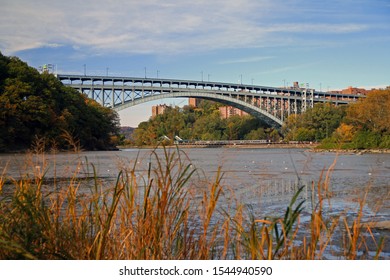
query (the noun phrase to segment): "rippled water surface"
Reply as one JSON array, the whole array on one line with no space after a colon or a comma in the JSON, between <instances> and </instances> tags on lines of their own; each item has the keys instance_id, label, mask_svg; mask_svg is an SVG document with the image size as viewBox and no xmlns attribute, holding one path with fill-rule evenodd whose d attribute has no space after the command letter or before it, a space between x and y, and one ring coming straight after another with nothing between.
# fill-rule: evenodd
<instances>
[{"instance_id":1,"label":"rippled water surface","mask_svg":"<svg viewBox=\"0 0 390 280\"><path fill-rule=\"evenodd\" d=\"M365 219L380 221L390 221L390 154L354 154L316 153L309 150L299 149L266 149L244 148L189 148L183 150L182 158L188 158L199 175L211 179L217 177L218 167L222 170L223 178L222 183L225 190L221 203L228 203L232 201L232 197L239 203L252 206L254 214L261 217L281 215L285 210L298 185L306 187L302 194L305 201L306 220L317 194L312 192L312 187L317 186L318 181L328 179L332 196L330 205L326 205L325 211L328 216L343 213L347 217L352 219L356 216L359 208L359 203L367 192L366 202L363 209ZM34 157L20 154L14 155L8 154L0 156L0 173L6 172L8 176L17 178L27 173L45 172L45 177L67 178L76 173L80 176L93 174L92 163L99 176L107 179L116 177L120 168L127 167L131 168L136 164L136 169L141 173L147 171L149 162L155 161L150 149L126 149L121 151L99 152L85 152L77 154L67 153ZM384 258L390 258L389 238L384 251ZM387 230L374 233L390 236ZM163 155L164 150L156 150L156 154Z\"/></svg>"}]
</instances>

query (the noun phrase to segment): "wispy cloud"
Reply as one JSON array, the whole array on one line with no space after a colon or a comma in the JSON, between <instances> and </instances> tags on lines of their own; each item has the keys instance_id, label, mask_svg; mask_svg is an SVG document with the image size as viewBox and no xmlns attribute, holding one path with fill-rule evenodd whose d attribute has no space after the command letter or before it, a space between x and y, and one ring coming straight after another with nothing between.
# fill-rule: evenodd
<instances>
[{"instance_id":1,"label":"wispy cloud","mask_svg":"<svg viewBox=\"0 0 390 280\"><path fill-rule=\"evenodd\" d=\"M264 71L258 72L254 74L258 75L273 74L287 72L294 70L296 70L306 68L311 66L315 64L316 63L305 63L307 64L302 64L290 66L288 66L277 68L271 68Z\"/></svg>"},{"instance_id":2,"label":"wispy cloud","mask_svg":"<svg viewBox=\"0 0 390 280\"><path fill-rule=\"evenodd\" d=\"M346 33L358 32L367 30L370 27L366 24L353 24L345 23L341 24L325 23L309 23L311 24L303 23L295 23L291 24L277 24L263 28L268 32L272 33L276 32L293 33L319 33L317 34L331 33L335 34Z\"/></svg>"},{"instance_id":3,"label":"wispy cloud","mask_svg":"<svg viewBox=\"0 0 390 280\"><path fill-rule=\"evenodd\" d=\"M250 57L245 57L236 59L226 60L221 61L218 63L222 65L229 64L235 64L248 63L252 63L267 60L275 58L274 56L254 56Z\"/></svg>"},{"instance_id":4,"label":"wispy cloud","mask_svg":"<svg viewBox=\"0 0 390 280\"><path fill-rule=\"evenodd\" d=\"M66 45L95 52L154 53L183 53L234 48L271 46L290 42L277 34L284 33L293 34L322 33L343 33L358 32L368 29L368 25L360 23L334 23L292 22L280 23L274 20L272 15L281 13L288 16L288 9L278 0L260 0L256 1L246 0L183 0L179 1L171 0L162 1L158 0L139 0L119 1L91 0L78 1L40 0L35 1L25 0L5 0L0 11L0 48L8 53L14 53L21 50L43 47L53 47ZM269 57L253 57L224 63L240 63L270 59ZM299 18L295 12L294 17Z\"/></svg>"}]
</instances>

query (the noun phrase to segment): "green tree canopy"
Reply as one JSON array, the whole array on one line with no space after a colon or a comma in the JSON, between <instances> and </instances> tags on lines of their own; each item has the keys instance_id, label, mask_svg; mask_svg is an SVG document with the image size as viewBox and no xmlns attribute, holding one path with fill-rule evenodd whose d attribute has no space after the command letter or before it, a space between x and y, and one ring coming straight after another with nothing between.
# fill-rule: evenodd
<instances>
[{"instance_id":1,"label":"green tree canopy","mask_svg":"<svg viewBox=\"0 0 390 280\"><path fill-rule=\"evenodd\" d=\"M309 109L304 113L300 115L290 115L287 119L282 129L283 132L288 140L303 141L319 141L332 135L333 132L337 129L345 115L345 107L332 105L331 103L319 103L314 105L314 107Z\"/></svg>"},{"instance_id":2,"label":"green tree canopy","mask_svg":"<svg viewBox=\"0 0 390 280\"><path fill-rule=\"evenodd\" d=\"M85 149L104 149L112 146L111 137L119 132L118 115L110 109L102 107L94 101L79 93L75 90L65 86L52 75L47 73L40 74L37 70L29 66L16 57L5 57L0 52L0 125L1 129L0 138L0 151L29 148L36 137L46 139L59 148L66 148L69 143L71 137Z\"/></svg>"},{"instance_id":3,"label":"green tree canopy","mask_svg":"<svg viewBox=\"0 0 390 280\"><path fill-rule=\"evenodd\" d=\"M141 123L134 133L134 143L137 145L154 145L158 143L163 135L168 136L173 142L175 135L186 140L231 140L248 139L252 140L265 139L270 139L270 135L274 130L268 130L268 135L264 129L265 125L255 118L251 116L233 116L227 119L222 119L219 110L220 104L203 99L198 108L194 108L190 106L185 106L182 108L167 108L163 114L150 118L149 121ZM278 133L274 132L272 138Z\"/></svg>"}]
</instances>

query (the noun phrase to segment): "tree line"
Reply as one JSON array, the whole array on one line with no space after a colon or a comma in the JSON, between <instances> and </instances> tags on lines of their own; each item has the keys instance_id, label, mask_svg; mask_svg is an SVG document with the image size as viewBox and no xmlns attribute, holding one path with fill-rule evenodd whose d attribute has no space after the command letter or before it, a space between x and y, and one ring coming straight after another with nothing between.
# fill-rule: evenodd
<instances>
[{"instance_id":1,"label":"tree line","mask_svg":"<svg viewBox=\"0 0 390 280\"><path fill-rule=\"evenodd\" d=\"M133 135L133 144L138 146L147 145L155 145L159 143L164 135L173 141L176 135L185 140L231 140L244 139L248 140L263 139L267 139L275 141L279 140L280 135L277 130L268 127L259 120L251 116L235 116L225 119L221 118L219 108L222 104L206 100L202 100L197 108L190 106L184 106L183 108L175 107L167 107L164 113L151 118L148 121L140 123Z\"/></svg>"},{"instance_id":2,"label":"tree line","mask_svg":"<svg viewBox=\"0 0 390 280\"><path fill-rule=\"evenodd\" d=\"M320 148L362 149L385 148L390 148L390 86L385 89L370 91L365 98L361 98L355 103L343 106L335 106L329 103L321 104L317 104L311 109L300 115L290 115L282 129L284 135L287 140L306 141L314 141L321 142Z\"/></svg>"},{"instance_id":3,"label":"tree line","mask_svg":"<svg viewBox=\"0 0 390 280\"><path fill-rule=\"evenodd\" d=\"M77 146L84 149L106 149L114 147L119 131L119 117L113 110L103 107L93 100L71 88L63 85L54 75L47 73L40 74L36 69L31 67L16 57L7 57L0 54L0 151L22 150L27 149L38 139L48 147L54 147L60 149L68 149Z\"/></svg>"},{"instance_id":4,"label":"tree line","mask_svg":"<svg viewBox=\"0 0 390 280\"><path fill-rule=\"evenodd\" d=\"M322 148L360 149L385 148L390 148L390 86L386 89L371 91L367 96L349 105L336 106L331 103L318 103L304 113L297 115L290 115L280 130L273 129L252 116L234 116L227 119L222 119L218 108L221 104L205 100L201 102L198 108L188 106L172 108L168 107L163 114L154 117L140 124L133 134L133 144L140 146L145 145L154 145L161 142L162 136L166 135L172 141L176 135L186 140L255 140L264 139L274 141L305 141L318 142Z\"/></svg>"}]
</instances>

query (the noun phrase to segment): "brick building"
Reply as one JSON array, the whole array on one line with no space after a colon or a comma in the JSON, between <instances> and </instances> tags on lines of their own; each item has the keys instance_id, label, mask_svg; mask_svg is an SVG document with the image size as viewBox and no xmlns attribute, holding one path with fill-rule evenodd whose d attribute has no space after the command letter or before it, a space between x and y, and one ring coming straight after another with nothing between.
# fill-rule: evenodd
<instances>
[{"instance_id":1,"label":"brick building","mask_svg":"<svg viewBox=\"0 0 390 280\"><path fill-rule=\"evenodd\" d=\"M347 89L343 89L341 92L341 93L346 94L363 95L365 95L370 91L362 88L355 88L351 86L349 87Z\"/></svg>"},{"instance_id":2,"label":"brick building","mask_svg":"<svg viewBox=\"0 0 390 280\"><path fill-rule=\"evenodd\" d=\"M225 119L234 116L244 116L249 114L241 110L231 106L222 106L224 107L219 107L219 110L221 114L221 118Z\"/></svg>"},{"instance_id":3,"label":"brick building","mask_svg":"<svg viewBox=\"0 0 390 280\"><path fill-rule=\"evenodd\" d=\"M189 106L191 106L197 108L199 105L201 101L201 99L197 98L189 98Z\"/></svg>"},{"instance_id":4,"label":"brick building","mask_svg":"<svg viewBox=\"0 0 390 280\"><path fill-rule=\"evenodd\" d=\"M152 117L155 117L157 115L163 114L167 107L170 107L165 104L160 105L162 104L158 105L152 106Z\"/></svg>"}]
</instances>

